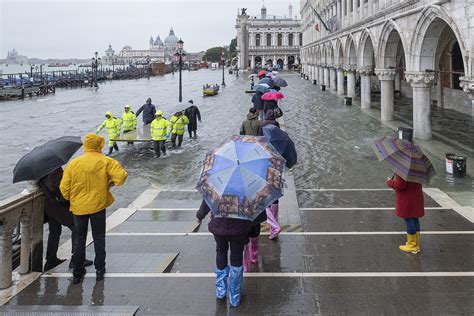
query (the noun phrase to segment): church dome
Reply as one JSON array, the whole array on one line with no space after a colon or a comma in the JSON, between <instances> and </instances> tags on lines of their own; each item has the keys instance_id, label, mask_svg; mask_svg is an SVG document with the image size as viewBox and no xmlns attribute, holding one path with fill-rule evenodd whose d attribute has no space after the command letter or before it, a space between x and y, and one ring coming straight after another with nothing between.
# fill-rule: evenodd
<instances>
[{"instance_id":1,"label":"church dome","mask_svg":"<svg viewBox=\"0 0 474 316\"><path fill-rule=\"evenodd\" d=\"M179 38L176 36L175 36L173 28L171 28L169 34L164 41L165 45L177 45Z\"/></svg>"},{"instance_id":2,"label":"church dome","mask_svg":"<svg viewBox=\"0 0 474 316\"><path fill-rule=\"evenodd\" d=\"M163 41L161 39L159 35L158 35L154 42L154 45L163 45Z\"/></svg>"}]
</instances>

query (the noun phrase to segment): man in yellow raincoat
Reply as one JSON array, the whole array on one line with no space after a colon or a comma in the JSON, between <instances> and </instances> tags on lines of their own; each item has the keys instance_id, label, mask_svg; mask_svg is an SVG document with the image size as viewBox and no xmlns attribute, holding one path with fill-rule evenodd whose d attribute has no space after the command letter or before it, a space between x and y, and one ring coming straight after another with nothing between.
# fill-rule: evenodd
<instances>
[{"instance_id":1,"label":"man in yellow raincoat","mask_svg":"<svg viewBox=\"0 0 474 316\"><path fill-rule=\"evenodd\" d=\"M168 135L171 131L171 123L167 119L163 117L162 111L157 111L155 114L155 118L152 122L150 126L150 133L153 140L154 144L155 157L160 158L160 150L166 156L166 150L165 143Z\"/></svg>"},{"instance_id":2,"label":"man in yellow raincoat","mask_svg":"<svg viewBox=\"0 0 474 316\"><path fill-rule=\"evenodd\" d=\"M170 121L172 126L172 134L171 138L172 146L174 149L176 146L176 138L178 138L178 147L180 147L182 143L185 129L185 125L189 124L189 120L187 116L183 114L182 110L181 112L177 112L172 116Z\"/></svg>"},{"instance_id":3,"label":"man in yellow raincoat","mask_svg":"<svg viewBox=\"0 0 474 316\"><path fill-rule=\"evenodd\" d=\"M113 139L118 138L120 135L120 120L114 117L110 111L108 111L105 115L105 119L103 123L99 126L96 132L99 133L105 126L107 130L107 134L109 141L108 146L109 144L109 150L108 155L112 154L113 148L117 151L119 150L118 146L115 141L110 140Z\"/></svg>"},{"instance_id":4,"label":"man in yellow raincoat","mask_svg":"<svg viewBox=\"0 0 474 316\"><path fill-rule=\"evenodd\" d=\"M135 131L136 129L137 121L135 113L131 110L131 106L127 104L126 106L125 104L124 111L125 111L122 115L121 121L123 129L124 134L128 132ZM127 144L132 145L133 143L132 141L128 141Z\"/></svg>"},{"instance_id":5,"label":"man in yellow raincoat","mask_svg":"<svg viewBox=\"0 0 474 316\"><path fill-rule=\"evenodd\" d=\"M60 191L64 198L70 201L70 210L73 214L74 220L74 225L77 235L76 241L74 245L74 259L73 284L81 283L86 272L84 266L86 241L89 219L91 224L94 243L96 276L97 281L103 280L105 272L105 238L106 208L115 201L109 190L112 186L121 186L126 179L128 174L119 162L102 154L102 150L105 140L99 135L90 133L85 137L83 142L84 154L72 160L65 169L60 185Z\"/></svg>"}]
</instances>

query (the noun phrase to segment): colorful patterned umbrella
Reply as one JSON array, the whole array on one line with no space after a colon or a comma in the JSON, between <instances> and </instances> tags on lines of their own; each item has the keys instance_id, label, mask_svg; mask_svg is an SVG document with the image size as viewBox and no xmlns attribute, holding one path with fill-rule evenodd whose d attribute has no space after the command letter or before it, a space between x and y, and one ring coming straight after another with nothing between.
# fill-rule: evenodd
<instances>
[{"instance_id":1,"label":"colorful patterned umbrella","mask_svg":"<svg viewBox=\"0 0 474 316\"><path fill-rule=\"evenodd\" d=\"M278 152L264 137L248 136L233 136L232 138L207 154L203 164L203 169L197 187L198 191L202 193L204 199L216 217L227 217L253 221L265 208L283 195L283 174L285 166L285 160Z\"/></svg>"},{"instance_id":2,"label":"colorful patterned umbrella","mask_svg":"<svg viewBox=\"0 0 474 316\"><path fill-rule=\"evenodd\" d=\"M430 180L435 174L434 168L430 160L424 155L419 146L404 139L400 139L395 136L390 136L388 137L383 137L375 141L372 147L379 161L385 161L393 168L395 173L401 177L406 181L424 184L428 184Z\"/></svg>"},{"instance_id":3,"label":"colorful patterned umbrella","mask_svg":"<svg viewBox=\"0 0 474 316\"><path fill-rule=\"evenodd\" d=\"M264 93L262 97L262 100L276 100L283 99L284 97L284 95L280 92L266 92L268 93Z\"/></svg>"}]
</instances>

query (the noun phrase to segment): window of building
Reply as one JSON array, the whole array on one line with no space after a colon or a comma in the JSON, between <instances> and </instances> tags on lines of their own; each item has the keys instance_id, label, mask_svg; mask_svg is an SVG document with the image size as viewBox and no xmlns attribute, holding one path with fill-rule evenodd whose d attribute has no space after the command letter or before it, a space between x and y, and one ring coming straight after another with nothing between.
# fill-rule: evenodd
<instances>
[{"instance_id":1,"label":"window of building","mask_svg":"<svg viewBox=\"0 0 474 316\"><path fill-rule=\"evenodd\" d=\"M299 46L302 46L303 44L303 40L301 32L299 35Z\"/></svg>"},{"instance_id":2,"label":"window of building","mask_svg":"<svg viewBox=\"0 0 474 316\"><path fill-rule=\"evenodd\" d=\"M260 40L261 42L260 34L257 34L255 38L255 44L257 47L260 46Z\"/></svg>"},{"instance_id":3,"label":"window of building","mask_svg":"<svg viewBox=\"0 0 474 316\"><path fill-rule=\"evenodd\" d=\"M277 37L277 44L278 46L282 46L282 44L283 36L280 32Z\"/></svg>"},{"instance_id":4,"label":"window of building","mask_svg":"<svg viewBox=\"0 0 474 316\"><path fill-rule=\"evenodd\" d=\"M266 45L268 46L272 46L272 41L271 43L272 37L271 39L271 34L267 34L266 37Z\"/></svg>"},{"instance_id":5,"label":"window of building","mask_svg":"<svg viewBox=\"0 0 474 316\"><path fill-rule=\"evenodd\" d=\"M293 34L289 34L288 39L288 44L289 46L293 46Z\"/></svg>"}]
</instances>

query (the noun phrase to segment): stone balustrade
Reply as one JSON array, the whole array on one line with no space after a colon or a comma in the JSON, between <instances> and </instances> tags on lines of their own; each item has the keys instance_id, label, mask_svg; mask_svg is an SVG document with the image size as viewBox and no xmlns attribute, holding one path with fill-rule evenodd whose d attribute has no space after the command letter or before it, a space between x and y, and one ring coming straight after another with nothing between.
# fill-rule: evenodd
<instances>
[{"instance_id":1,"label":"stone balustrade","mask_svg":"<svg viewBox=\"0 0 474 316\"><path fill-rule=\"evenodd\" d=\"M34 271L41 272L43 260L43 227L44 215L43 213L44 199L42 191L35 185L31 185L28 190L26 190L22 193L0 201L0 289L4 289L10 287L12 283L12 238L15 227L20 223L21 243L20 267L19 270L20 274L25 274Z\"/></svg>"}]
</instances>

